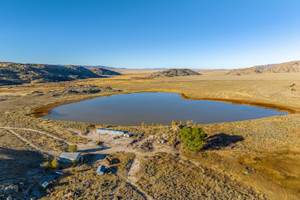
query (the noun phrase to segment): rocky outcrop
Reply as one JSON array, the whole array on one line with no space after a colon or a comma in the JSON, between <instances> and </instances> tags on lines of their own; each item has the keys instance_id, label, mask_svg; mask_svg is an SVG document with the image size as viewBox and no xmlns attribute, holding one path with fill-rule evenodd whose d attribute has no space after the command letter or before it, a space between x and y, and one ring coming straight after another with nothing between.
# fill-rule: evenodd
<instances>
[{"instance_id":1,"label":"rocky outcrop","mask_svg":"<svg viewBox=\"0 0 300 200\"><path fill-rule=\"evenodd\" d=\"M166 70L153 73L145 78L151 78L168 77L182 76L197 75L201 75L201 74L195 71L188 69L168 69L170 70Z\"/></svg>"}]
</instances>

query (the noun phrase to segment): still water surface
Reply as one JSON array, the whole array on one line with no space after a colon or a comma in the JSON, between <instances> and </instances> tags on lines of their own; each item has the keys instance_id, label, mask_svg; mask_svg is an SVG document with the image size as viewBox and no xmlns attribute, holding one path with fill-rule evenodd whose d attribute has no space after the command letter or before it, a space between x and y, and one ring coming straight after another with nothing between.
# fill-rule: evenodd
<instances>
[{"instance_id":1,"label":"still water surface","mask_svg":"<svg viewBox=\"0 0 300 200\"><path fill-rule=\"evenodd\" d=\"M144 122L150 125L152 122L164 124L169 124L173 121L183 121L192 120L197 123L208 123L227 122L247 120L287 114L286 112L282 112L271 109L267 109L259 107L204 100L189 100L181 98L180 94L170 93L134 93L132 94L124 94L114 95L107 97L100 97L79 102L58 106L51 110L51 114L44 117L44 118L70 121L78 121L103 124L122 125L139 125Z\"/></svg>"}]
</instances>

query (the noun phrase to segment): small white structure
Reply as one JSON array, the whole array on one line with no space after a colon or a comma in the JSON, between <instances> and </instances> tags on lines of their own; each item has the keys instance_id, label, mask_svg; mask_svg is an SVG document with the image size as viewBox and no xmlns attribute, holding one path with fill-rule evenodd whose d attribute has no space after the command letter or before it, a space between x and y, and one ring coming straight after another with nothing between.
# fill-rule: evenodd
<instances>
[{"instance_id":1,"label":"small white structure","mask_svg":"<svg viewBox=\"0 0 300 200\"><path fill-rule=\"evenodd\" d=\"M100 165L97 169L96 173L98 174L96 175L104 175L105 171L105 166L104 165Z\"/></svg>"},{"instance_id":2,"label":"small white structure","mask_svg":"<svg viewBox=\"0 0 300 200\"><path fill-rule=\"evenodd\" d=\"M160 139L156 142L163 144L167 142L167 140L165 139Z\"/></svg>"},{"instance_id":3,"label":"small white structure","mask_svg":"<svg viewBox=\"0 0 300 200\"><path fill-rule=\"evenodd\" d=\"M120 136L129 137L136 135L136 136L143 135L140 133L132 133L125 131L116 130L108 129L103 129L97 128L96 131L97 134L105 134L116 135Z\"/></svg>"},{"instance_id":4,"label":"small white structure","mask_svg":"<svg viewBox=\"0 0 300 200\"><path fill-rule=\"evenodd\" d=\"M134 134L127 132L128 133L124 133L123 136L126 137L130 137L134 135Z\"/></svg>"},{"instance_id":5,"label":"small white structure","mask_svg":"<svg viewBox=\"0 0 300 200\"><path fill-rule=\"evenodd\" d=\"M105 129L96 129L96 133L101 134L105 134L120 135L124 135L124 133L126 132L117 130Z\"/></svg>"},{"instance_id":6,"label":"small white structure","mask_svg":"<svg viewBox=\"0 0 300 200\"><path fill-rule=\"evenodd\" d=\"M59 162L66 163L80 162L82 158L81 153L79 152L62 152L59 158Z\"/></svg>"}]
</instances>

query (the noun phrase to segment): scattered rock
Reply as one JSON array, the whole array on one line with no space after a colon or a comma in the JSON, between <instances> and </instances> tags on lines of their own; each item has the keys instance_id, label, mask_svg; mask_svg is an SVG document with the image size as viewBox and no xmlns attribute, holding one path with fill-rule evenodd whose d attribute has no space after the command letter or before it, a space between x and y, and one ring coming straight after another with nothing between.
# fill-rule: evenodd
<instances>
[{"instance_id":1,"label":"scattered rock","mask_svg":"<svg viewBox=\"0 0 300 200\"><path fill-rule=\"evenodd\" d=\"M19 187L16 185L11 185L4 187L3 192L3 194L6 196L11 196L9 195L15 196L19 191Z\"/></svg>"}]
</instances>

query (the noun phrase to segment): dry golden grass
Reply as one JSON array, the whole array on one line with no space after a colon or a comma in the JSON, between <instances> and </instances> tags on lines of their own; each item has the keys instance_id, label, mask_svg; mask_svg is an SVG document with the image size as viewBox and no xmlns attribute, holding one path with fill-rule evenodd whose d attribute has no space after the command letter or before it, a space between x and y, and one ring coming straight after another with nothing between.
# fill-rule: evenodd
<instances>
[{"instance_id":1,"label":"dry golden grass","mask_svg":"<svg viewBox=\"0 0 300 200\"><path fill-rule=\"evenodd\" d=\"M91 79L60 83L30 84L19 86L0 86L0 126L25 127L43 131L72 143L84 143L89 142L68 129L84 131L88 128L89 124L83 123L67 122L34 118L29 115L33 108L80 99L112 94L115 93L103 93L92 95L74 95L52 96L50 91L61 89L67 85L88 84L103 86L110 86L114 89L122 90L121 93L144 92L150 91L182 93L189 98L200 99L214 99L252 104L267 105L300 113L300 73L263 74L239 76L225 75L226 71L203 71L201 76L178 77L155 79L140 79L150 72L123 71L124 75L103 79ZM278 116L262 119L228 123L201 125L209 135L222 133L241 136L245 139L231 146L224 147L219 150L206 150L207 156L186 155L207 167L232 176L241 182L252 187L256 190L260 190L272 199L299 199L300 193L298 187L300 183L299 167L300 163L299 155L300 149L300 114L294 114L283 116ZM163 135L170 137L171 132L165 127L146 130L140 127L116 127L120 129L136 130L151 134ZM0 141L0 147L8 147L10 139L4 136L4 140ZM36 90L44 93L41 97L32 93ZM256 169L251 173L249 169Z\"/></svg>"},{"instance_id":2,"label":"dry golden grass","mask_svg":"<svg viewBox=\"0 0 300 200\"><path fill-rule=\"evenodd\" d=\"M299 91L292 91L290 87L293 84L300 85L300 77L298 73L269 74L247 75L243 76L223 75L226 73L222 71L210 71L200 76L176 77L169 78L147 79L130 79L130 77L135 75L127 75L106 79L93 79L89 81L81 80L82 83L100 85L109 85L115 89L120 89L124 92L145 92L149 91L182 93L191 98L208 99L206 98L217 99L222 99L226 101L235 100L251 104L252 102L268 104L271 104L292 109L298 112L300 109L300 103L299 99L300 95Z\"/></svg>"},{"instance_id":3,"label":"dry golden grass","mask_svg":"<svg viewBox=\"0 0 300 200\"><path fill-rule=\"evenodd\" d=\"M62 151L63 149L67 149L68 146L64 143L62 142L46 136L36 132L24 130L14 130L14 132L23 138L35 145L41 149L42 149L45 151Z\"/></svg>"},{"instance_id":4,"label":"dry golden grass","mask_svg":"<svg viewBox=\"0 0 300 200\"><path fill-rule=\"evenodd\" d=\"M33 151L34 149L30 147L21 141L15 136L10 133L6 130L2 129L0 129L0 147L10 149L20 150L29 151ZM0 155L4 157L0 157L3 158L9 159L9 157L1 152L2 153Z\"/></svg>"},{"instance_id":5,"label":"dry golden grass","mask_svg":"<svg viewBox=\"0 0 300 200\"><path fill-rule=\"evenodd\" d=\"M138 184L155 199L267 199L264 195L257 191L255 191L251 188L244 185L228 176L200 165L197 166L188 161L183 161L178 157L165 153L159 153L154 156L147 158L141 160L141 169L138 175Z\"/></svg>"},{"instance_id":6,"label":"dry golden grass","mask_svg":"<svg viewBox=\"0 0 300 200\"><path fill-rule=\"evenodd\" d=\"M64 170L64 175L58 182L55 186L50 188L50 192L48 194L44 199L115 199L145 199L122 178L120 178L119 174L126 174L127 170L130 166L131 162L135 155L131 153L117 153L110 156L111 159L118 159L118 163L108 167L103 159L99 165L95 165L91 168L85 165L77 166ZM106 165L106 168L113 168L115 174L106 169L106 173L103 175L96 175L96 168L101 164Z\"/></svg>"}]
</instances>

